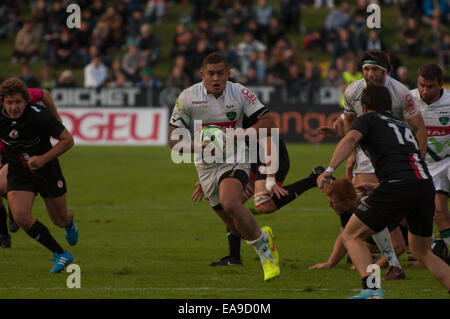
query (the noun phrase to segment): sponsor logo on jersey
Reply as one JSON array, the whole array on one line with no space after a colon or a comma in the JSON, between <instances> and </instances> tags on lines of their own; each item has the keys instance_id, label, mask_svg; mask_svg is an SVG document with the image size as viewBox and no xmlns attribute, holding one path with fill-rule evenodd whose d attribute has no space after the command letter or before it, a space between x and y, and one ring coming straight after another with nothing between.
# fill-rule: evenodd
<instances>
[{"instance_id":1,"label":"sponsor logo on jersey","mask_svg":"<svg viewBox=\"0 0 450 319\"><path fill-rule=\"evenodd\" d=\"M449 121L449 117L445 116L443 117L439 117L439 120L441 124L446 125Z\"/></svg>"},{"instance_id":2,"label":"sponsor logo on jersey","mask_svg":"<svg viewBox=\"0 0 450 319\"><path fill-rule=\"evenodd\" d=\"M208 109L208 102L206 101L192 101L192 106L198 106L206 109L207 107Z\"/></svg>"},{"instance_id":3,"label":"sponsor logo on jersey","mask_svg":"<svg viewBox=\"0 0 450 319\"><path fill-rule=\"evenodd\" d=\"M31 108L37 112L41 112L42 111L38 108L34 106L31 106Z\"/></svg>"},{"instance_id":4,"label":"sponsor logo on jersey","mask_svg":"<svg viewBox=\"0 0 450 319\"><path fill-rule=\"evenodd\" d=\"M209 125L213 125L218 126L222 128L236 128L237 121L232 121L234 122L226 122L208 123L202 123L202 127L209 126Z\"/></svg>"},{"instance_id":5,"label":"sponsor logo on jersey","mask_svg":"<svg viewBox=\"0 0 450 319\"><path fill-rule=\"evenodd\" d=\"M244 87L241 91L241 92L245 97L248 100L253 104L254 104L257 98L256 98L255 94L251 93L251 91L249 89L245 88Z\"/></svg>"},{"instance_id":6,"label":"sponsor logo on jersey","mask_svg":"<svg viewBox=\"0 0 450 319\"><path fill-rule=\"evenodd\" d=\"M236 119L237 113L235 111L231 111L226 113L227 118L231 121L233 121Z\"/></svg>"},{"instance_id":7,"label":"sponsor logo on jersey","mask_svg":"<svg viewBox=\"0 0 450 319\"><path fill-rule=\"evenodd\" d=\"M450 127L443 127L435 126L437 127L431 126L426 126L426 130L427 136L443 136L450 135Z\"/></svg>"},{"instance_id":8,"label":"sponsor logo on jersey","mask_svg":"<svg viewBox=\"0 0 450 319\"><path fill-rule=\"evenodd\" d=\"M415 110L416 110L414 101L413 97L409 94L408 93L405 97L406 105L406 112L410 115L414 114Z\"/></svg>"},{"instance_id":9,"label":"sponsor logo on jersey","mask_svg":"<svg viewBox=\"0 0 450 319\"><path fill-rule=\"evenodd\" d=\"M19 132L15 129L14 129L9 133L9 137L14 138L14 139L18 137L19 136Z\"/></svg>"}]
</instances>

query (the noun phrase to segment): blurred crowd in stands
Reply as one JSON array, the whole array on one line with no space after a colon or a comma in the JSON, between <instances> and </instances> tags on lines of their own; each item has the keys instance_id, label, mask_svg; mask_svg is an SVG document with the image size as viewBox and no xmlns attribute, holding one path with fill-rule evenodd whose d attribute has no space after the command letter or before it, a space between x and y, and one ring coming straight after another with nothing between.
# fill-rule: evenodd
<instances>
[{"instance_id":1,"label":"blurred crowd in stands","mask_svg":"<svg viewBox=\"0 0 450 319\"><path fill-rule=\"evenodd\" d=\"M354 4L344 1L324 0L280 0L275 7L265 0L150 0L146 1L132 0L107 1L101 0L63 0L59 1L33 0L27 2L31 11L30 19L23 19L23 5L20 1L0 0L0 40L10 34L15 34L15 43L11 58L12 63L21 63L22 77L29 86L39 86L50 89L54 87L122 87L135 86L146 87L177 86L183 88L201 80L199 72L203 58L213 51L220 51L233 69L232 78L246 85L282 85L286 87L288 96L296 97L299 91L305 91L311 102L319 85L325 84L339 86L342 90L352 81L362 77L357 58L365 49L381 49L390 55L392 76L412 88L416 84L408 82L408 71L397 56L400 51L412 56L434 57L446 71L450 68L450 0L380 0L382 5L396 6L398 14L398 43L387 48L379 30L366 28L367 5L378 1L359 0ZM154 28L167 22L167 7L181 2L190 5L191 12L186 12L178 18L170 52L171 70L165 79L156 79L151 71L161 60L161 38L165 34L155 34ZM302 23L302 10L305 6L326 7L330 10L321 28L314 30ZM81 8L81 28L69 30L66 25L66 5L77 2ZM32 74L30 64L45 60L45 65L38 76ZM74 83L73 74L74 69L84 69L83 83ZM329 63L317 63L315 56L326 53L330 56ZM303 42L299 45L291 40L293 34L303 34ZM424 36L424 26L431 30L428 36ZM57 77L54 73L55 69L64 69ZM112 55L111 50L120 54Z\"/></svg>"}]
</instances>

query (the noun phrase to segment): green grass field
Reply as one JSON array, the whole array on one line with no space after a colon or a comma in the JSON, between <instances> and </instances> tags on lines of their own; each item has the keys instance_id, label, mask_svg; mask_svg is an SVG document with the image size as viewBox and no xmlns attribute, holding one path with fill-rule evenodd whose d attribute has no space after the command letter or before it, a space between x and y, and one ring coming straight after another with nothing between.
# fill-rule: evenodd
<instances>
[{"instance_id":1,"label":"green grass field","mask_svg":"<svg viewBox=\"0 0 450 319\"><path fill-rule=\"evenodd\" d=\"M209 298L308 299L349 297L359 290L360 278L343 260L335 269L308 270L309 266L327 259L339 230L339 220L327 205L326 197L316 189L310 190L288 206L271 215L256 216L260 225L270 225L273 229L277 246L280 253L281 275L279 279L268 283L264 282L262 269L253 248L244 243L242 247L243 267L208 267L209 262L227 254L227 245L224 225L206 203L193 203L190 198L196 174L192 164L175 165L171 161L168 147L76 147L60 158L68 185L68 203L75 215L80 233L79 244L70 250L81 269L81 289L68 289L65 282L70 273L49 274L52 265L50 252L27 236L22 230L14 234L12 249L0 249L0 298L157 298L173 299ZM407 280L382 283L386 298L448 298L448 292L425 271L405 267ZM288 144L292 167L285 182L289 183L309 174L311 168L319 164L326 165L335 145ZM64 248L68 247L62 230L52 225L39 197L34 205L34 216L46 224L54 236ZM406 255L400 259L406 266ZM336 176L344 175L341 168Z\"/></svg>"}]
</instances>

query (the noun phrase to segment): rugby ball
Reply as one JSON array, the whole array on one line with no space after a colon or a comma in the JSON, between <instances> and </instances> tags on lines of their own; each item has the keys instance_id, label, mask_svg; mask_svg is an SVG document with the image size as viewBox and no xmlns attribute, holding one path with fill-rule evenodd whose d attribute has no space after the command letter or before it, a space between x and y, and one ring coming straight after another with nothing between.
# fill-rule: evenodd
<instances>
[{"instance_id":1,"label":"rugby ball","mask_svg":"<svg viewBox=\"0 0 450 319\"><path fill-rule=\"evenodd\" d=\"M214 143L219 150L223 150L225 143L225 132L221 127L214 125L208 125L202 129L200 136L200 140L202 144L205 144Z\"/></svg>"}]
</instances>

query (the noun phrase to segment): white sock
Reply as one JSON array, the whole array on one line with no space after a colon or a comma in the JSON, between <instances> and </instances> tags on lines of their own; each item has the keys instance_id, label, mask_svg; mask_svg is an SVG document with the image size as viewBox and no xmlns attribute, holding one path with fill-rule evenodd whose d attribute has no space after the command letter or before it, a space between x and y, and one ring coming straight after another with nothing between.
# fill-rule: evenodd
<instances>
[{"instance_id":1,"label":"white sock","mask_svg":"<svg viewBox=\"0 0 450 319\"><path fill-rule=\"evenodd\" d=\"M252 241L247 241L247 244L249 244L253 246L259 257L262 264L264 264L265 259L267 258L271 260L275 260L271 252L268 244L269 240L269 236L265 232L261 230L262 233L259 238L256 239Z\"/></svg>"},{"instance_id":2,"label":"white sock","mask_svg":"<svg viewBox=\"0 0 450 319\"><path fill-rule=\"evenodd\" d=\"M384 255L387 259L389 263L389 266L394 266L399 268L403 268L402 267L395 253L395 251L392 245L390 234L388 228L384 228L383 230L371 236Z\"/></svg>"},{"instance_id":3,"label":"white sock","mask_svg":"<svg viewBox=\"0 0 450 319\"><path fill-rule=\"evenodd\" d=\"M447 238L442 238L445 243L447 246L448 247L450 248L450 237L445 237Z\"/></svg>"}]
</instances>

